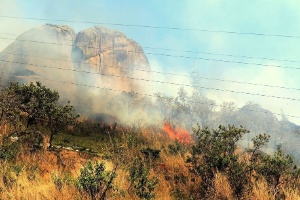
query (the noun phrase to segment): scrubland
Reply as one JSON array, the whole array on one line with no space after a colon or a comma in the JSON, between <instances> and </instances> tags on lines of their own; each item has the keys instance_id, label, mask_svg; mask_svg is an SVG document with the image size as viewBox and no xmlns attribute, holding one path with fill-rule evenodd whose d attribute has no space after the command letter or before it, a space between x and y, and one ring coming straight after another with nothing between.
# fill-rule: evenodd
<instances>
[{"instance_id":1,"label":"scrubland","mask_svg":"<svg viewBox=\"0 0 300 200\"><path fill-rule=\"evenodd\" d=\"M130 124L97 122L86 118L79 118L70 102L63 104L59 100L59 94L45 87L39 83L19 86L15 82L0 91L0 142L0 199L136 199L246 199L300 199L299 189L300 183L299 179L300 171L291 156L285 153L279 144L273 154L265 154L262 149L271 139L267 134L259 134L252 139L252 144L247 149L239 145L239 141L243 139L248 132L245 128L228 125L210 128L206 128L199 125L195 126L189 131L170 121L165 120L158 124L143 126L138 122Z\"/></svg>"}]
</instances>

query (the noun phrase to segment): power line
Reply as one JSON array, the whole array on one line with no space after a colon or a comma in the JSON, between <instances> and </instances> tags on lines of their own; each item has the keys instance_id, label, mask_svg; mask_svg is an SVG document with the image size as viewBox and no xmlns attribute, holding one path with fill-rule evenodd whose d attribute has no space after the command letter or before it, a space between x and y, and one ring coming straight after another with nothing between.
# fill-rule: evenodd
<instances>
[{"instance_id":1,"label":"power line","mask_svg":"<svg viewBox=\"0 0 300 200\"><path fill-rule=\"evenodd\" d=\"M300 63L300 61L296 60L278 59L263 57L258 57L243 55L226 54L224 53L216 53L200 51L182 50L178 49L174 49L164 48L155 47L141 46L146 49L161 50L169 51L180 52L196 54L216 55L219 56L233 57L242 58L256 59L272 61L290 62L291 63Z\"/></svg>"},{"instance_id":2,"label":"power line","mask_svg":"<svg viewBox=\"0 0 300 200\"><path fill-rule=\"evenodd\" d=\"M31 78L40 79L48 81L56 82L65 84L69 84L73 85L86 87L98 89L102 89L111 91L120 92L128 92L128 91L102 87L97 86L93 86L84 84L80 84L72 82L61 81L50 79L43 78L39 77L37 77L21 76L24 77ZM249 109L246 109L242 107L236 107L236 109L244 110L252 112L256 112L260 113L271 114L269 113L280 116L283 114L281 113L274 113L270 111L265 111ZM187 100L187 102L213 106L224 107L223 105L219 105L214 103L203 103L203 102ZM157 96L151 94L141 93L137 93L139 92L132 91L134 94L139 95L151 97L157 98ZM299 118L300 118L300 116L290 115L285 115L286 117ZM164 98L166 98L167 97L161 96L159 97ZM10 75L14 75L15 76L14 74L10 74Z\"/></svg>"},{"instance_id":3,"label":"power line","mask_svg":"<svg viewBox=\"0 0 300 200\"><path fill-rule=\"evenodd\" d=\"M159 50L177 52L181 52L195 54L201 54L212 55L221 56L232 57L243 58L256 59L272 61L288 62L293 63L300 63L300 61L296 60L280 59L271 58L265 57L258 57L243 55L238 55L222 53L217 53L201 51L197 51L178 49L174 49L157 47L143 46L141 47L145 49ZM21 34L5 33L0 33L0 34L13 35L19 35ZM58 40L66 41L70 41L74 42L74 40L60 39ZM136 46L138 45L133 45ZM96 47L91 47L94 48Z\"/></svg>"},{"instance_id":4,"label":"power line","mask_svg":"<svg viewBox=\"0 0 300 200\"><path fill-rule=\"evenodd\" d=\"M231 80L214 78L209 77L199 76L198 78L207 80L225 82L229 82L233 83L251 85L256 86L260 86L272 88L276 88L290 90L295 90L300 91L300 88L296 88L280 86L270 85L266 84L262 84L247 82ZM163 72L159 71L149 70L138 68L132 69L134 68L126 67L122 67L122 69L131 70L143 71L144 72L161 74L168 75L184 77L188 77L192 78L193 76L191 75L174 73L170 72ZM37 58L53 60L57 61L68 62L74 64L88 64L84 61L85 62L80 62L68 60L64 60L51 58L36 56L28 55L24 54L6 53L5 54L11 55L15 55L25 57L23 56L29 57L33 57ZM106 67L114 68L118 68L120 67L114 66L107 66ZM97 64L88 63L90 64L88 65L97 66Z\"/></svg>"},{"instance_id":5,"label":"power line","mask_svg":"<svg viewBox=\"0 0 300 200\"><path fill-rule=\"evenodd\" d=\"M4 60L0 60L0 61L5 62L20 64L24 64L34 66L48 68L62 70L67 71L71 71L81 73L94 74L106 76L110 76L120 78L124 78L134 80L138 80L142 81L158 83L163 84L167 84L179 86L194 87L191 85L185 84L181 84L170 82L160 81L147 79L141 78L127 77L118 75L101 73L86 71L71 69L67 69L59 67L52 67L45 65L40 65L28 63L20 62L16 62ZM300 101L300 99L293 98L287 97L276 96L272 95L273 96L263 94L246 92L231 90L217 88L207 87L200 86L199 88L209 90L213 90L223 92L227 92L241 94L249 95L254 96L258 96L262 97L279 99L295 101Z\"/></svg>"},{"instance_id":6,"label":"power line","mask_svg":"<svg viewBox=\"0 0 300 200\"><path fill-rule=\"evenodd\" d=\"M289 35L277 34L268 34L264 33L246 32L232 31L220 30L213 30L207 29L189 28L173 27L163 26L157 26L147 25L131 24L117 23L103 22L83 21L68 20L60 19L51 19L41 18L27 17L9 16L5 16L1 15L0 18L15 19L29 20L44 21L53 21L58 22L77 23L87 24L100 25L110 25L114 26L133 27L141 28L156 29L164 29L178 31L193 31L197 32L218 33L228 34L245 35L259 36L270 37L276 37L285 38L296 39L300 39L300 36Z\"/></svg>"},{"instance_id":7,"label":"power line","mask_svg":"<svg viewBox=\"0 0 300 200\"><path fill-rule=\"evenodd\" d=\"M251 65L267 67L279 68L288 69L294 69L299 70L300 68L300 67L294 67L278 65L265 64L259 63L250 62L236 61L220 59L215 59L200 57L185 56L179 55L166 54L160 53L156 53L139 51L135 51L133 52L135 53L144 53L150 55L162 56L167 57L177 58L181 58L197 60L202 60L210 62L215 62L230 63L246 65ZM2 39L16 40L18 41L33 42L46 44L57 45L61 45L68 46L77 47L76 45L72 44L66 44L51 42L46 42L30 40L16 39L6 38L0 37ZM99 49L101 48L93 47L85 47L88 48ZM127 52L132 52L134 51L129 51Z\"/></svg>"},{"instance_id":8,"label":"power line","mask_svg":"<svg viewBox=\"0 0 300 200\"><path fill-rule=\"evenodd\" d=\"M201 60L213 62L231 63L238 64L249 65L253 65L267 67L281 68L288 69L300 69L299 67L291 67L279 65L264 64L260 63L245 62L241 61L234 61L219 59L214 59L199 57L185 56L179 55L163 54L159 53L144 52L145 54L152 55L156 55L160 56L181 58L197 60Z\"/></svg>"}]
</instances>

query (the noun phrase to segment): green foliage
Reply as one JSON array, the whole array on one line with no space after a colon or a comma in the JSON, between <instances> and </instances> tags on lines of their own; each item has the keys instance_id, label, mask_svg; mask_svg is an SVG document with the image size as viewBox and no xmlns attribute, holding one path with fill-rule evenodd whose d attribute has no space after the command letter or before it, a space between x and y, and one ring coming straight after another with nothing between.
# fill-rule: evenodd
<instances>
[{"instance_id":1,"label":"green foliage","mask_svg":"<svg viewBox=\"0 0 300 200\"><path fill-rule=\"evenodd\" d=\"M283 152L282 148L279 147L277 151L275 152L273 156L267 155L262 156L262 157L261 161L257 167L257 172L263 176L271 187L273 188L273 192L274 190L277 197L284 194L282 192L280 189L280 185L285 184L289 185L290 187L294 189L300 186L299 185L298 183L297 183L299 179L298 179L300 175L300 171L295 164L291 156L289 155L285 155Z\"/></svg>"},{"instance_id":2,"label":"green foliage","mask_svg":"<svg viewBox=\"0 0 300 200\"><path fill-rule=\"evenodd\" d=\"M73 124L78 116L74 114L74 108L68 101L68 104L62 106L58 104L59 96L58 92L45 87L39 81L34 84L32 82L29 84L20 85L17 83L11 83L8 87L1 91L0 100L0 121L3 123L8 122L11 124L18 124L21 117L26 121L25 124L27 130L31 125L36 124L45 127L49 130L50 134L48 136L46 131L43 131L44 136L49 137L49 142L51 147L52 136L56 133L64 129Z\"/></svg>"},{"instance_id":3,"label":"green foliage","mask_svg":"<svg viewBox=\"0 0 300 200\"><path fill-rule=\"evenodd\" d=\"M14 160L17 156L19 152L20 148L20 145L17 143L11 143L13 144L8 144L0 147L0 159L7 160Z\"/></svg>"},{"instance_id":4,"label":"green foliage","mask_svg":"<svg viewBox=\"0 0 300 200\"><path fill-rule=\"evenodd\" d=\"M94 166L90 161L89 161L85 167L81 169L81 172L79 177L78 178L77 188L84 192L85 192L89 195L91 199L105 199L107 191L112 188L113 184L113 180L116 176L116 168L114 169L112 173L108 172L106 172L106 168L104 163L102 162L100 163L96 162Z\"/></svg>"},{"instance_id":5,"label":"green foliage","mask_svg":"<svg viewBox=\"0 0 300 200\"><path fill-rule=\"evenodd\" d=\"M62 176L57 175L59 174L52 174L51 177L55 185L59 191L63 191L62 190L65 185L70 185L75 182L74 181L74 180L69 173L66 174Z\"/></svg>"},{"instance_id":6,"label":"green foliage","mask_svg":"<svg viewBox=\"0 0 300 200\"><path fill-rule=\"evenodd\" d=\"M12 90L18 98L20 102L20 104L19 108L21 112L26 114L27 115L23 115L27 118L26 122L27 120L26 126L28 127L33 124L37 123L37 120L44 120L46 117L46 111L49 111L58 100L59 96L58 92L52 90L44 86L39 82L36 83L36 85L31 82L29 85L25 84L20 86L21 85L16 85Z\"/></svg>"},{"instance_id":7,"label":"green foliage","mask_svg":"<svg viewBox=\"0 0 300 200\"><path fill-rule=\"evenodd\" d=\"M68 102L68 104L61 106L54 105L47 110L46 111L47 115L46 120L47 125L50 130L53 135L61 130L66 129L69 125L73 125L75 122L75 120L80 116L78 115L74 115L74 111L75 111L74 107Z\"/></svg>"},{"instance_id":8,"label":"green foliage","mask_svg":"<svg viewBox=\"0 0 300 200\"><path fill-rule=\"evenodd\" d=\"M245 191L250 192L252 188L251 181L251 177L249 165L245 162L243 161L239 161L239 163L236 159L236 161L232 162L225 173L228 177L229 182L234 194L235 194L236 198L241 199L242 196Z\"/></svg>"},{"instance_id":9,"label":"green foliage","mask_svg":"<svg viewBox=\"0 0 300 200\"><path fill-rule=\"evenodd\" d=\"M25 132L21 132L17 134L18 138L18 142L21 143L23 153L24 152L27 150L31 151L29 152L34 152L38 151L42 149L42 147L41 145L43 141L43 137L41 132L39 131L27 131Z\"/></svg>"},{"instance_id":10,"label":"green foliage","mask_svg":"<svg viewBox=\"0 0 300 200\"><path fill-rule=\"evenodd\" d=\"M252 139L253 144L253 148L249 149L246 150L250 153L251 153L251 162L255 164L257 164L257 159L261 156L261 152L260 149L269 142L270 136L264 133L265 134L260 134Z\"/></svg>"},{"instance_id":11,"label":"green foliage","mask_svg":"<svg viewBox=\"0 0 300 200\"><path fill-rule=\"evenodd\" d=\"M193 157L194 157L193 161L195 165L200 165L197 164L199 156L203 156L203 162L209 164L208 168L209 167L213 173L213 171L224 171L228 168L231 163L236 161L238 157L235 153L236 147L236 142L240 140L247 131L243 128L237 128L233 126L228 126L228 130L225 126L220 126L219 129L211 131L207 129L201 129L199 126L198 129L194 129L194 132L197 138L197 143L193 146L192 153ZM201 166L198 166L199 170L197 171L201 172Z\"/></svg>"},{"instance_id":12,"label":"green foliage","mask_svg":"<svg viewBox=\"0 0 300 200\"><path fill-rule=\"evenodd\" d=\"M139 147L140 146L145 143L145 140L142 135L141 132L135 131L127 131L125 135L124 136L126 146L130 149Z\"/></svg>"},{"instance_id":13,"label":"green foliage","mask_svg":"<svg viewBox=\"0 0 300 200\"><path fill-rule=\"evenodd\" d=\"M149 169L143 160L139 157L138 157L134 160L133 164L130 169L130 177L131 183L129 189L130 189L132 185L134 189L134 193L141 199L145 200L149 200L155 198L154 190L156 186L158 183L158 179L152 178L151 180L149 177Z\"/></svg>"},{"instance_id":14,"label":"green foliage","mask_svg":"<svg viewBox=\"0 0 300 200\"><path fill-rule=\"evenodd\" d=\"M292 157L288 155L284 155L282 149L278 149L273 156L263 154L260 149L269 141L269 136L265 134L261 134L252 139L253 143L253 148L247 150L247 156L250 160L245 160L244 157L236 153L237 147L237 143L248 131L243 128L237 128L233 126L224 127L220 125L219 129L211 131L207 129L202 129L199 127L193 130L196 136L196 144L192 148L192 157L190 157L188 161L192 164L191 172L197 175L200 175L202 180L197 197L203 196L208 197L211 191L214 191L213 178L216 173L220 172L226 175L236 198L239 199L243 196L244 192L250 192L252 188L252 180L256 180L260 177L264 177L275 193L276 198L284 197L284 193L280 190L279 186L282 185L289 186L290 188L294 188L298 187L297 182L300 174L299 170L294 163Z\"/></svg>"},{"instance_id":15,"label":"green foliage","mask_svg":"<svg viewBox=\"0 0 300 200\"><path fill-rule=\"evenodd\" d=\"M196 136L196 144L192 148L192 156L189 160L193 166L191 170L192 173L200 175L203 181L201 182L200 191L200 195L208 195L209 191L213 190L213 180L215 172L220 172L228 175L231 186L236 194L237 198L241 195L249 181L249 177L247 175L247 165L243 162L238 162L239 157L235 152L237 148L237 143L247 132L247 130L243 128L237 128L233 126L228 126L228 128L221 126L216 130L211 131L208 129L201 129L199 125L198 128L193 130Z\"/></svg>"},{"instance_id":16,"label":"green foliage","mask_svg":"<svg viewBox=\"0 0 300 200\"><path fill-rule=\"evenodd\" d=\"M171 155L176 155L180 154L182 157L186 151L186 150L183 144L179 142L177 141L179 140L175 140L174 144L169 144L168 146L168 150Z\"/></svg>"},{"instance_id":17,"label":"green foliage","mask_svg":"<svg viewBox=\"0 0 300 200\"><path fill-rule=\"evenodd\" d=\"M0 125L5 124L9 122L13 125L15 129L17 129L20 122L20 115L21 111L19 107L16 105L20 105L20 101L18 97L15 92L18 87L19 89L19 84L17 83L10 83L10 85L8 87L4 88L0 91Z\"/></svg>"}]
</instances>

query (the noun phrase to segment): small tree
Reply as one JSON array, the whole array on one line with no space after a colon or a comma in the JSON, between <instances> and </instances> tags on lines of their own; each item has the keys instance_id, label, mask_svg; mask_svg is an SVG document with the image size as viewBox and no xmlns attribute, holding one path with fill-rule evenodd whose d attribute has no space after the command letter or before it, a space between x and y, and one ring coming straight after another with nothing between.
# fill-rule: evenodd
<instances>
[{"instance_id":1,"label":"small tree","mask_svg":"<svg viewBox=\"0 0 300 200\"><path fill-rule=\"evenodd\" d=\"M44 121L47 117L47 112L57 105L57 101L59 100L59 93L43 86L40 82L36 82L36 84L33 84L32 81L29 85L25 84L18 87L15 87L15 91L13 91L17 94L20 101L20 105L19 107L21 111L26 118L26 126L27 128L31 125L35 124L38 121Z\"/></svg>"},{"instance_id":2,"label":"small tree","mask_svg":"<svg viewBox=\"0 0 300 200\"><path fill-rule=\"evenodd\" d=\"M49 128L50 132L47 136L46 140L45 142L52 146L52 142L53 136L59 132L60 131L67 128L69 126L75 124L76 120L79 116L80 115L74 115L74 111L75 111L74 107L68 102L68 104L63 106L59 106L54 104L53 102L54 105L47 107L46 112L46 116L44 121L44 125L45 125Z\"/></svg>"},{"instance_id":3,"label":"small tree","mask_svg":"<svg viewBox=\"0 0 300 200\"><path fill-rule=\"evenodd\" d=\"M74 123L78 115L74 115L74 107L70 105L69 101L67 105L62 106L58 103L59 97L59 93L43 86L40 82L36 82L36 84L31 83L29 84L20 85L17 83L11 83L9 87L5 89L4 98L0 98L4 103L1 104L3 117L9 119L10 123L15 123L15 116L19 117L21 116L25 119L25 123L27 128L34 124L38 124L46 127L49 131L49 133L43 131L44 143L44 149L46 149L49 143L51 147L52 139L53 135L57 133L63 129Z\"/></svg>"},{"instance_id":4,"label":"small tree","mask_svg":"<svg viewBox=\"0 0 300 200\"><path fill-rule=\"evenodd\" d=\"M115 167L111 173L110 172L106 172L105 164L103 162L99 163L97 162L93 167L93 164L89 161L85 167L81 169L81 172L79 177L78 178L77 186L79 190L87 193L90 197L93 200L97 199L104 200L106 199L106 194L108 190L112 188L113 184L113 180L116 176L116 172L117 166Z\"/></svg>"}]
</instances>

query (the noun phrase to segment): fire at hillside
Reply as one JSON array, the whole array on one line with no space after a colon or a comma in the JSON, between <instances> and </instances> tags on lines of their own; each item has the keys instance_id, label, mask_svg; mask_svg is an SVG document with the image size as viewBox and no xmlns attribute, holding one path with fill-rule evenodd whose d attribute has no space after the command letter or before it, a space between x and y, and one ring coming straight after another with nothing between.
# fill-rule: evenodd
<instances>
[{"instance_id":1,"label":"fire at hillside","mask_svg":"<svg viewBox=\"0 0 300 200\"><path fill-rule=\"evenodd\" d=\"M177 140L181 143L186 144L190 144L192 140L190 133L186 130L184 130L180 128L174 128L167 122L165 122L163 128L163 129L168 135L172 140Z\"/></svg>"}]
</instances>

